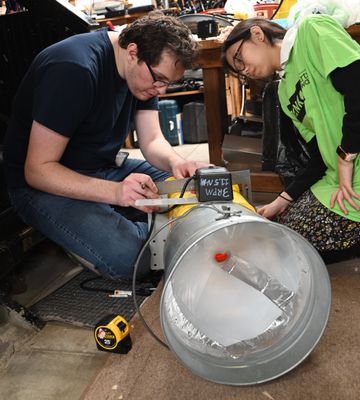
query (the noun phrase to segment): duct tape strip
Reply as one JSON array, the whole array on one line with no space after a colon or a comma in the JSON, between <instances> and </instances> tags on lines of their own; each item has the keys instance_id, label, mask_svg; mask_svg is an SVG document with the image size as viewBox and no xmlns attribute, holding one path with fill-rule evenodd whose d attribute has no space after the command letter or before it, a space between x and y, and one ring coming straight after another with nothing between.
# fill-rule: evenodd
<instances>
[{"instance_id":1,"label":"duct tape strip","mask_svg":"<svg viewBox=\"0 0 360 400\"><path fill-rule=\"evenodd\" d=\"M268 274L260 268L256 267L254 264L250 265L247 261L235 256L231 256L231 258L221 265L222 270L239 279L261 292L271 301L284 311L286 311L286 308L290 301L294 296L294 292L290 290L283 285L276 279Z\"/></svg>"},{"instance_id":2,"label":"duct tape strip","mask_svg":"<svg viewBox=\"0 0 360 400\"><path fill-rule=\"evenodd\" d=\"M184 343L188 346L201 353L205 353L218 358L229 357L234 360L238 359L242 359L247 355L253 353L255 348L259 351L271 346L279 332L284 329L289 321L289 317L283 313L275 320L259 335L253 338L237 341L230 345L225 345L218 341L212 339L203 332L190 320L184 315L179 306L174 295L171 283L170 282L165 293L164 302L168 314L170 318L171 324L174 329L173 333Z\"/></svg>"}]
</instances>

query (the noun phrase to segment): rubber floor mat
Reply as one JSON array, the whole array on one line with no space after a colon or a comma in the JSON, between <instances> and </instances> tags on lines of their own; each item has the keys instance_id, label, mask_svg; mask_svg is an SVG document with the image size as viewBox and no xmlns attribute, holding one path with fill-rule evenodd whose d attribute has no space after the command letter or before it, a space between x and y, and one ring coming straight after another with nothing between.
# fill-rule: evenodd
<instances>
[{"instance_id":1,"label":"rubber floor mat","mask_svg":"<svg viewBox=\"0 0 360 400\"><path fill-rule=\"evenodd\" d=\"M136 312L132 295L126 298L114 297L109 296L115 290L132 291L131 283L116 282L112 280L100 277L88 270L84 270L79 274L63 286L30 307L30 311L45 321L59 321L72 324L78 326L94 328L98 321L110 314L119 314L129 321ZM148 283L139 283L137 286L137 303L140 305L152 291L160 280L161 276L157 276ZM82 285L88 289L83 288Z\"/></svg>"}]
</instances>

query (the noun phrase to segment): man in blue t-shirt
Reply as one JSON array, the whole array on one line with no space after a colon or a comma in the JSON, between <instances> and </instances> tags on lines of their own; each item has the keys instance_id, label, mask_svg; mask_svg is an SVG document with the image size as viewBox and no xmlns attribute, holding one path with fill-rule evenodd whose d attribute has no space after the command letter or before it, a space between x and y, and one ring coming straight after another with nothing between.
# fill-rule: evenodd
<instances>
[{"instance_id":1,"label":"man in blue t-shirt","mask_svg":"<svg viewBox=\"0 0 360 400\"><path fill-rule=\"evenodd\" d=\"M90 33L76 35L47 48L36 57L19 87L4 145L7 185L13 206L26 223L36 228L69 251L93 264L102 274L115 278L125 278L131 275L135 259L148 234L147 223L127 219L124 207L134 207L146 213L153 211L152 207L135 207L136 199L158 197L155 181L163 179L171 174L178 178L190 176L203 164L185 160L178 155L164 138L159 125L157 96L165 92L168 85L182 77L185 69L190 67L194 59L196 46L187 27L175 18L153 13L136 21L119 34L103 29ZM115 166L115 159L130 129L131 123L135 124L140 148L147 161L128 160L120 167Z\"/></svg>"}]
</instances>

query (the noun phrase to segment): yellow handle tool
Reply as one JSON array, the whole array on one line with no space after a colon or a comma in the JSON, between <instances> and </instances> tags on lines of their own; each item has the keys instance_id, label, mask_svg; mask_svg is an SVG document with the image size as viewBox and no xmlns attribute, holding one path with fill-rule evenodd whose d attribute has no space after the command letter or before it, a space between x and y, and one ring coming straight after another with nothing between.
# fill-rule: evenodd
<instances>
[{"instance_id":1,"label":"yellow handle tool","mask_svg":"<svg viewBox=\"0 0 360 400\"><path fill-rule=\"evenodd\" d=\"M113 352L117 353L124 354L128 353L131 349L132 345L130 334L130 330L128 322L122 316L118 315L109 315L98 322L94 330L94 335L98 350Z\"/></svg>"}]
</instances>

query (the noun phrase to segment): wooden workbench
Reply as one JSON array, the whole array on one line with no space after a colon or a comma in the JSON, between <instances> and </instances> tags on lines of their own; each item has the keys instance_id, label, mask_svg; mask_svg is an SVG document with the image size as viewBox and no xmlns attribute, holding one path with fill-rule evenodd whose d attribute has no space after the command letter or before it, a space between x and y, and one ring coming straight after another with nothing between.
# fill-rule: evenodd
<instances>
[{"instance_id":1,"label":"wooden workbench","mask_svg":"<svg viewBox=\"0 0 360 400\"><path fill-rule=\"evenodd\" d=\"M111 22L114 26L119 25L123 25L131 23L137 19L145 15L149 12L141 12L143 13L138 13L128 14L123 16L119 16L108 18L102 18L96 19L96 22L100 24L101 27L105 27L107 22Z\"/></svg>"},{"instance_id":2,"label":"wooden workbench","mask_svg":"<svg viewBox=\"0 0 360 400\"><path fill-rule=\"evenodd\" d=\"M206 107L206 114L208 133L209 156L210 162L216 165L223 165L222 143L224 135L228 133L228 117L226 101L225 81L225 77L221 61L221 51L222 43L215 40L204 40L199 43L200 49L197 61L198 66L203 69L204 91L204 99ZM256 192L280 192L284 187L278 174L271 172L251 172L252 190Z\"/></svg>"}]
</instances>

